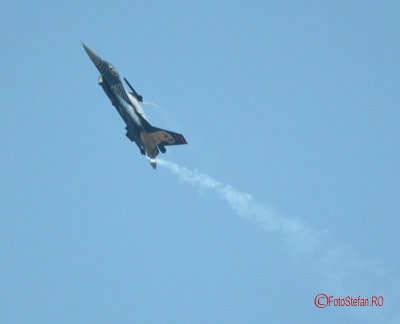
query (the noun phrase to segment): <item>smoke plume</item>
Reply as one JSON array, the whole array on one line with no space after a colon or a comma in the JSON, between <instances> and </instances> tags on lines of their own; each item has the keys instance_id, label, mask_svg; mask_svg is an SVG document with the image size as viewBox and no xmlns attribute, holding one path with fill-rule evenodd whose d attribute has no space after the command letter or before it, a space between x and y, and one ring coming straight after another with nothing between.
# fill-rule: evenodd
<instances>
[{"instance_id":1,"label":"smoke plume","mask_svg":"<svg viewBox=\"0 0 400 324\"><path fill-rule=\"evenodd\" d=\"M287 248L295 263L313 273L315 277L319 278L319 285L316 289L329 289L330 294L348 294L352 292L359 294L370 292L377 288L377 282L381 288L388 271L377 261L367 261L360 258L347 246L339 244L332 239L328 231L318 230L299 220L280 215L276 210L254 200L249 193L239 191L214 179L206 174L190 170L175 163L159 159L158 164L176 175L182 180L201 189L207 189L215 194L229 205L232 210L240 217L261 226L266 232L273 233L286 244Z\"/></svg>"}]
</instances>

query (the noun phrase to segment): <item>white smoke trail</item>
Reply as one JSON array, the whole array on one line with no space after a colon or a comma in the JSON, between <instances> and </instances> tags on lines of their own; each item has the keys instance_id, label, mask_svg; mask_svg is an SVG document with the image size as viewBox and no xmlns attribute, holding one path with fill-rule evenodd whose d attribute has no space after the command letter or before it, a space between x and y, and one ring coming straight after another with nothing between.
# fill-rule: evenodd
<instances>
[{"instance_id":1,"label":"white smoke trail","mask_svg":"<svg viewBox=\"0 0 400 324\"><path fill-rule=\"evenodd\" d=\"M340 245L333 241L327 231L317 230L298 220L282 216L273 209L255 201L250 194L238 191L230 186L222 183L205 174L190 170L171 162L159 159L157 161L160 166L164 167L184 181L203 189L208 189L215 192L222 200L226 201L237 215L260 226L268 232L277 234L287 245L289 250L295 261L311 270L320 280L320 287L315 288L329 289L329 293L346 293L350 291L360 294L361 290L371 292L370 286L380 282L381 289L383 284L382 279L389 271L377 261L365 261L356 256L349 247ZM353 279L358 277L358 281ZM360 280L363 276L364 281Z\"/></svg>"},{"instance_id":2,"label":"white smoke trail","mask_svg":"<svg viewBox=\"0 0 400 324\"><path fill-rule=\"evenodd\" d=\"M326 233L315 230L309 226L297 220L278 215L276 211L264 205L257 203L250 194L244 192L240 192L228 185L224 185L207 175L181 167L174 163L165 160L157 159L158 164L165 167L173 173L180 177L184 181L196 185L201 188L214 190L220 198L227 202L234 211L241 217L256 223L269 232L277 232L285 235L288 240L297 253L301 250L310 252L315 250L318 246L322 238Z\"/></svg>"},{"instance_id":3,"label":"white smoke trail","mask_svg":"<svg viewBox=\"0 0 400 324\"><path fill-rule=\"evenodd\" d=\"M165 167L186 182L196 185L201 188L207 189L211 189L218 193L218 196L228 203L233 210L241 217L256 223L269 232L278 232L285 235L288 241L292 246L293 252L299 252L302 250L310 252L316 249L320 243L321 239L324 233L315 230L309 226L297 220L283 217L278 215L276 211L264 205L257 203L250 194L238 191L228 185L224 185L207 175L181 167L174 163L159 159L158 164Z\"/></svg>"}]
</instances>

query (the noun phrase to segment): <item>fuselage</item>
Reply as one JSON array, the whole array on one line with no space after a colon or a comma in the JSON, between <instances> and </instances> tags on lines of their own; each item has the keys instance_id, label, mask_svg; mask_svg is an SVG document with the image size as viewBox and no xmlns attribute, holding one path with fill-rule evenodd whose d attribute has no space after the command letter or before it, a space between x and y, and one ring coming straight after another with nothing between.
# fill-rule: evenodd
<instances>
[{"instance_id":1,"label":"fuselage","mask_svg":"<svg viewBox=\"0 0 400 324\"><path fill-rule=\"evenodd\" d=\"M123 86L119 75L114 66L108 62L102 59L88 47L82 43L86 52L101 74L99 78L99 84L102 88L121 117L126 125L126 135L130 140L135 142L139 148L141 153L149 158L151 166L155 169L156 165L155 158L160 152L165 153L167 145L173 145L188 144L182 134L155 127L150 124L147 119L140 104L144 99L139 95L128 81L124 78L131 91L126 91Z\"/></svg>"},{"instance_id":2,"label":"fuselage","mask_svg":"<svg viewBox=\"0 0 400 324\"><path fill-rule=\"evenodd\" d=\"M95 64L101 74L99 78L99 84L103 89L109 99L125 123L127 132L126 135L129 139L135 142L143 155L145 151L147 151L144 145L141 134L146 133L150 125L146 119L142 108L139 102L134 95L126 91L123 86L118 73L114 66L106 61L101 59L89 49L89 56ZM154 151L151 155L155 155Z\"/></svg>"},{"instance_id":3,"label":"fuselage","mask_svg":"<svg viewBox=\"0 0 400 324\"><path fill-rule=\"evenodd\" d=\"M132 126L143 130L141 121L139 117L139 113L137 107L138 106L141 108L137 100L128 93L126 91L119 80L119 83L110 84L110 82L101 75L99 79L99 85L101 85L104 91L109 98L111 102L115 107L118 112L128 127Z\"/></svg>"}]
</instances>

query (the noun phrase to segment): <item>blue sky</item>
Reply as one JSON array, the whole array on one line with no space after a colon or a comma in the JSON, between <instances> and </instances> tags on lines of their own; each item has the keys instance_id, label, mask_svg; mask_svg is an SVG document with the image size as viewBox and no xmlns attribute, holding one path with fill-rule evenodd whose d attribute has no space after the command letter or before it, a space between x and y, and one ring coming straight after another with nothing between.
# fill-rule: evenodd
<instances>
[{"instance_id":1,"label":"blue sky","mask_svg":"<svg viewBox=\"0 0 400 324\"><path fill-rule=\"evenodd\" d=\"M204 1L198 4L185 1L122 1L26 2L2 1L0 5L0 32L2 43L0 170L0 323L315 323L362 322L399 323L399 279L399 126L400 114L399 64L400 8L398 1ZM82 48L81 40L118 69L145 99L162 107L143 105L152 125L183 133L190 145L170 148L163 158L171 163L154 171L125 136L124 124L97 83L98 73ZM384 296L385 302L382 308L316 308L313 297L320 292L336 296Z\"/></svg>"}]
</instances>

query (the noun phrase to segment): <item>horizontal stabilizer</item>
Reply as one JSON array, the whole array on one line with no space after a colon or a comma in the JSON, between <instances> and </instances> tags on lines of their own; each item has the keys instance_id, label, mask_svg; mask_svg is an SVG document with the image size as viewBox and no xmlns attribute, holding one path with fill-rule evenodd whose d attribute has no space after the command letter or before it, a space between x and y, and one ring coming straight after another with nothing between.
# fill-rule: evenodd
<instances>
[{"instance_id":1,"label":"horizontal stabilizer","mask_svg":"<svg viewBox=\"0 0 400 324\"><path fill-rule=\"evenodd\" d=\"M158 146L159 145L165 146L172 145L176 145L187 144L187 143L183 135L173 132L161 129L154 127L151 128L153 129L149 132L152 138Z\"/></svg>"}]
</instances>

